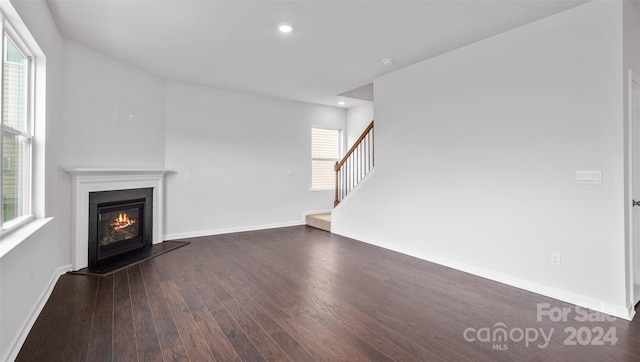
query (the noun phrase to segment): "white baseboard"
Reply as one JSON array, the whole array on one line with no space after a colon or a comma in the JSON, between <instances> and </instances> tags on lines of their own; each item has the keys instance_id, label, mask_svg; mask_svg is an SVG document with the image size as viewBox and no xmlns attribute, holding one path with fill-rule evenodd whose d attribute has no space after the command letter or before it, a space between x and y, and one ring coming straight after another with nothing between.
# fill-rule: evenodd
<instances>
[{"instance_id":1,"label":"white baseboard","mask_svg":"<svg viewBox=\"0 0 640 362\"><path fill-rule=\"evenodd\" d=\"M465 272L474 275L514 287L549 297L579 306L597 311L627 320L632 320L635 314L634 306L612 305L589 297L568 292L556 288L550 287L512 276L458 262L450 259L393 245L376 239L359 235L338 229L331 232L346 237L410 256Z\"/></svg>"},{"instance_id":2,"label":"white baseboard","mask_svg":"<svg viewBox=\"0 0 640 362\"><path fill-rule=\"evenodd\" d=\"M269 229L304 225L304 221L290 221L287 222L268 224L248 226L216 229L204 230L189 232L168 234L164 235L163 240L172 240L206 236L226 234L232 233L252 231Z\"/></svg>"},{"instance_id":3,"label":"white baseboard","mask_svg":"<svg viewBox=\"0 0 640 362\"><path fill-rule=\"evenodd\" d=\"M49 281L49 285L43 292L34 308L29 315L19 332L14 337L7 352L1 359L3 361L13 361L15 360L31 329L42 311L52 292L60 276L71 270L71 263L57 268L54 272Z\"/></svg>"}]
</instances>

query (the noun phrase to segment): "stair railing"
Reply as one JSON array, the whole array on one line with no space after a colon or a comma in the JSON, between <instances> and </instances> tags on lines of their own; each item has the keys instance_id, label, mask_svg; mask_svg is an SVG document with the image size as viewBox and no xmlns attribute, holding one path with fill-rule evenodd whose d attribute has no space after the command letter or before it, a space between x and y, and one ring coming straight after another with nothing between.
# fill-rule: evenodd
<instances>
[{"instance_id":1,"label":"stair railing","mask_svg":"<svg viewBox=\"0 0 640 362\"><path fill-rule=\"evenodd\" d=\"M372 121L341 160L335 164L334 169L336 173L336 181L334 207L338 205L358 184L373 169L374 163L374 121Z\"/></svg>"}]
</instances>

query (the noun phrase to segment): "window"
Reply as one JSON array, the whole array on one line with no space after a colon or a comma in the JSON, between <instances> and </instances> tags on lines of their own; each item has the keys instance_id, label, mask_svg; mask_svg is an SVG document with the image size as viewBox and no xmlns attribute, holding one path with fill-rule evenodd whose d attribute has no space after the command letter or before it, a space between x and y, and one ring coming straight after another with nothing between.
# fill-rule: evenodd
<instances>
[{"instance_id":1,"label":"window","mask_svg":"<svg viewBox=\"0 0 640 362\"><path fill-rule=\"evenodd\" d=\"M340 145L340 130L332 129L312 128L312 190L331 190L335 189L335 177L334 164L339 161Z\"/></svg>"},{"instance_id":2,"label":"window","mask_svg":"<svg viewBox=\"0 0 640 362\"><path fill-rule=\"evenodd\" d=\"M32 216L32 205L31 201L32 187L33 106L33 74L32 57L21 44L20 38L6 31L6 23L2 46L3 46L1 111L2 117L2 125L0 129L0 150L2 157L2 166L0 170L0 175L2 206L0 210L2 231Z\"/></svg>"}]
</instances>

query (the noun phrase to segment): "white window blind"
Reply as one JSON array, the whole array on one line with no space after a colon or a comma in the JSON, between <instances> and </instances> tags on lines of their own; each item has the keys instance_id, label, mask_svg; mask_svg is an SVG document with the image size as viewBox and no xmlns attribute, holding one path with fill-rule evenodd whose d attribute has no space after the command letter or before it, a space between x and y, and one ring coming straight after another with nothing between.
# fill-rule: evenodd
<instances>
[{"instance_id":1,"label":"white window blind","mask_svg":"<svg viewBox=\"0 0 640 362\"><path fill-rule=\"evenodd\" d=\"M312 128L312 189L317 190L335 189L335 177L334 164L339 161L340 143L340 130L316 128Z\"/></svg>"}]
</instances>

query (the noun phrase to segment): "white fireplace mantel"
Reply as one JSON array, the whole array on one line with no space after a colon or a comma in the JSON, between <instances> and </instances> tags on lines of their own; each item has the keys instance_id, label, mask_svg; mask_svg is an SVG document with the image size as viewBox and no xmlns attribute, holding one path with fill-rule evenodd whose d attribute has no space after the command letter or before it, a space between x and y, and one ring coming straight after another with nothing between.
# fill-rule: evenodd
<instances>
[{"instance_id":1,"label":"white fireplace mantel","mask_svg":"<svg viewBox=\"0 0 640 362\"><path fill-rule=\"evenodd\" d=\"M72 234L72 261L74 270L78 270L88 266L88 226L89 204L89 193L93 192L145 188L153 188L153 219L152 244L162 243L163 223L163 216L164 174L170 171L159 169L100 169L78 168L79 169L64 169L72 178L72 223L73 227Z\"/></svg>"}]
</instances>

